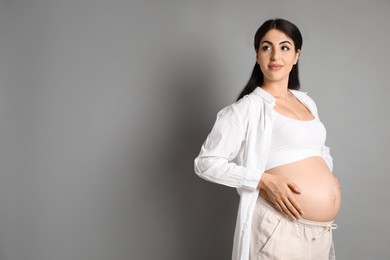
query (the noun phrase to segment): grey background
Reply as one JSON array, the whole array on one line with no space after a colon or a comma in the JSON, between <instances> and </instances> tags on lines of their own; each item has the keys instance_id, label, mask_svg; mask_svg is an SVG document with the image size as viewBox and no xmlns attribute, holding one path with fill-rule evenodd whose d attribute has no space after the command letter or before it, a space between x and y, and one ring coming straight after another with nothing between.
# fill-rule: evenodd
<instances>
[{"instance_id":1,"label":"grey background","mask_svg":"<svg viewBox=\"0 0 390 260\"><path fill-rule=\"evenodd\" d=\"M114 259L161 260L230 259L238 196L234 189L206 182L193 173L193 161L213 124L218 110L233 102L247 80L255 62L252 40L257 27L266 19L280 17L293 21L302 31L304 42L300 61L302 88L316 100L322 120L327 127L328 138L335 164L335 172L342 184L342 208L336 222L340 226L334 235L338 259L390 259L390 249L388 242L390 210L388 158L390 125L388 119L390 93L388 80L390 51L389 45L390 1L244 1L202 0L198 1L52 0L2 0L0 7L0 260L99 260Z\"/></svg>"}]
</instances>

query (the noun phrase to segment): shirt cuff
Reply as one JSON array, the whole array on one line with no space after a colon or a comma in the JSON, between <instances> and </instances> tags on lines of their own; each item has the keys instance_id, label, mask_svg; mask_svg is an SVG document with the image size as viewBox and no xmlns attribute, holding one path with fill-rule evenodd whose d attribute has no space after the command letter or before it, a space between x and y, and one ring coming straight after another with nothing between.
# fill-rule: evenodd
<instances>
[{"instance_id":1,"label":"shirt cuff","mask_svg":"<svg viewBox=\"0 0 390 260\"><path fill-rule=\"evenodd\" d=\"M258 187L259 183L262 173L258 171L249 169L248 170L242 184L242 186L251 190L256 190Z\"/></svg>"}]
</instances>

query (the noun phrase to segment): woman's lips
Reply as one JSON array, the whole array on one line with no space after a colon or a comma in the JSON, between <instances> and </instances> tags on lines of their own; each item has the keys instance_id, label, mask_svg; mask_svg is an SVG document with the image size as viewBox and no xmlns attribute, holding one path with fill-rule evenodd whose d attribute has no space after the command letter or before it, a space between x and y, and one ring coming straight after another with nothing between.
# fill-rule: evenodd
<instances>
[{"instance_id":1,"label":"woman's lips","mask_svg":"<svg viewBox=\"0 0 390 260\"><path fill-rule=\"evenodd\" d=\"M269 69L272 70L278 70L282 68L284 66L277 64L272 64L268 65Z\"/></svg>"}]
</instances>

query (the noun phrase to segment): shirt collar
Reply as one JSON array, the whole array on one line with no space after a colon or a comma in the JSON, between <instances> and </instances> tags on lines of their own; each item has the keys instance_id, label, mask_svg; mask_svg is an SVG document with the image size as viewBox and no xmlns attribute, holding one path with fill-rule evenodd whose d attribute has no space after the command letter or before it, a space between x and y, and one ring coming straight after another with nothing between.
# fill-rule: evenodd
<instances>
[{"instance_id":1,"label":"shirt collar","mask_svg":"<svg viewBox=\"0 0 390 260\"><path fill-rule=\"evenodd\" d=\"M261 96L264 100L271 104L274 104L276 101L276 99L269 93L260 87L258 85L253 92L254 93Z\"/></svg>"}]
</instances>

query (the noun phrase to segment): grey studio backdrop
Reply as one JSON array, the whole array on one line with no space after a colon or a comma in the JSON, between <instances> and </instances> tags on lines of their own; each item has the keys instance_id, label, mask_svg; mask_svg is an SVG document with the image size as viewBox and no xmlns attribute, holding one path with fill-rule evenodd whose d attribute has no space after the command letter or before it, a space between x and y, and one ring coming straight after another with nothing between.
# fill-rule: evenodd
<instances>
[{"instance_id":1,"label":"grey studio backdrop","mask_svg":"<svg viewBox=\"0 0 390 260\"><path fill-rule=\"evenodd\" d=\"M266 19L282 16L300 26L304 39L300 64L302 88L316 100L322 120L327 128L327 142L334 158L335 173L342 185L342 208L336 220L339 228L334 234L338 259L390 259L390 249L388 241L390 212L389 205L389 114L390 1L351 1L201 1L49 0L2 0L0 7L0 260L151 260L225 260L230 258L238 198L234 189L206 182L193 173L193 161L213 124L218 110L233 102L247 80L255 62L252 40L257 27Z\"/></svg>"}]
</instances>

